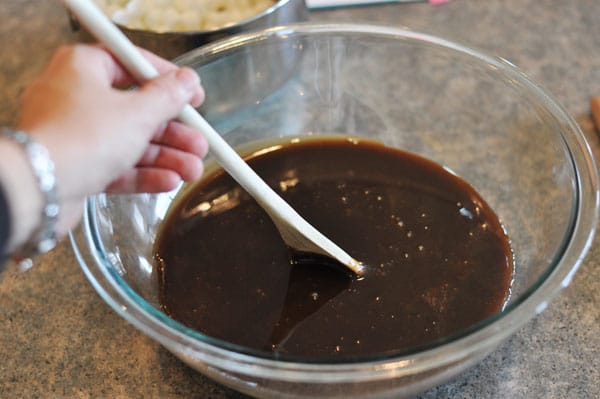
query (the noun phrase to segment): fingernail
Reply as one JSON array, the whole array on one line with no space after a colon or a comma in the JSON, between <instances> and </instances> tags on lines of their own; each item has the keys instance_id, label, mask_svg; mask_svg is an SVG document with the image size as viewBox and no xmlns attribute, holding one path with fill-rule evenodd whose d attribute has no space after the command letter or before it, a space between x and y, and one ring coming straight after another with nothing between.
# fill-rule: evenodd
<instances>
[{"instance_id":1,"label":"fingernail","mask_svg":"<svg viewBox=\"0 0 600 399\"><path fill-rule=\"evenodd\" d=\"M176 75L177 79L182 83L185 89L189 92L193 92L197 89L200 84L200 80L198 75L194 71L189 68L181 68L177 70Z\"/></svg>"}]
</instances>

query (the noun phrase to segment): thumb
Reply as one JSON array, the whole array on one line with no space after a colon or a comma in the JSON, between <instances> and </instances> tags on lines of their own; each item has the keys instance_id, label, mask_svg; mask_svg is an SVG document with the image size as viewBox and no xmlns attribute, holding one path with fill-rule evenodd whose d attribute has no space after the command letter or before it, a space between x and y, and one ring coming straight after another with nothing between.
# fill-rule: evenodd
<instances>
[{"instance_id":1,"label":"thumb","mask_svg":"<svg viewBox=\"0 0 600 399\"><path fill-rule=\"evenodd\" d=\"M184 106L189 103L194 99L204 95L200 84L200 80L197 74L192 70L188 68L181 68L162 75L143 84L138 91L134 93L136 108L140 111L147 115L158 125L177 116Z\"/></svg>"}]
</instances>

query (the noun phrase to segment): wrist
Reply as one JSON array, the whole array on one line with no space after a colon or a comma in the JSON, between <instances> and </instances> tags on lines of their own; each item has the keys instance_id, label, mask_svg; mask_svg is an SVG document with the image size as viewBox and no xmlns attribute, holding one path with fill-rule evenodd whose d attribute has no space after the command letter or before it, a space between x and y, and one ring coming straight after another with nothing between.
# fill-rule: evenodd
<instances>
[{"instance_id":1,"label":"wrist","mask_svg":"<svg viewBox=\"0 0 600 399\"><path fill-rule=\"evenodd\" d=\"M23 252L23 256L47 251L56 245L55 228L58 215L58 207L55 187L54 166L44 146L32 140L25 132L3 129L0 141L0 179L3 185L10 212L12 230L7 248L13 253L18 247Z\"/></svg>"},{"instance_id":2,"label":"wrist","mask_svg":"<svg viewBox=\"0 0 600 399\"><path fill-rule=\"evenodd\" d=\"M26 156L18 144L7 138L1 137L0 142L0 177L4 190L12 223L7 248L9 252L13 251L30 237L41 220L41 210L43 206L43 198L37 187L36 181Z\"/></svg>"}]
</instances>

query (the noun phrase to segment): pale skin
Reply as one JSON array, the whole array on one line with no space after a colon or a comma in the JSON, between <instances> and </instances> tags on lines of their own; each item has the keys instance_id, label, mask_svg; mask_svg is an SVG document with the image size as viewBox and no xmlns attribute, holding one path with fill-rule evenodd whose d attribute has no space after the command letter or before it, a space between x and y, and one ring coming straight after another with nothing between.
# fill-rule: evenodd
<instances>
[{"instance_id":1,"label":"pale skin","mask_svg":"<svg viewBox=\"0 0 600 399\"><path fill-rule=\"evenodd\" d=\"M138 90L119 89L136 83L112 56L99 46L77 45L59 49L36 81L31 84L23 94L17 128L26 131L36 140L46 146L55 165L60 211L57 233L61 238L80 221L85 197L101 192L124 193L170 191L182 181L190 181L199 178L203 171L203 158L209 149L203 134L173 120L185 104L200 105L205 97L196 72L186 68L180 68L148 52L142 53L157 69L162 76L140 85ZM13 223L8 247L9 251L18 247L28 239L40 222L43 199L27 159L21 147L6 138L0 138L0 181L8 201Z\"/></svg>"}]
</instances>

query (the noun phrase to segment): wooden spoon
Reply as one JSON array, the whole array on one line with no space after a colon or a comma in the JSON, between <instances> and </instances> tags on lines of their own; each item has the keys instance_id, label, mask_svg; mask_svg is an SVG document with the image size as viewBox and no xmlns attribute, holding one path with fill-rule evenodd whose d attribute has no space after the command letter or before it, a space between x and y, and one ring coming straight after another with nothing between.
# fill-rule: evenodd
<instances>
[{"instance_id":1,"label":"wooden spoon","mask_svg":"<svg viewBox=\"0 0 600 399\"><path fill-rule=\"evenodd\" d=\"M212 154L220 165L251 195L268 214L278 229L285 243L296 253L312 253L332 258L348 268L358 276L363 274L364 266L312 226L264 182L233 149L205 120L192 106L187 105L178 116L181 121L194 128L203 132L207 140ZM140 83L157 77L158 73L129 40L91 0L64 0L65 4L87 30L107 47L112 53Z\"/></svg>"}]
</instances>

